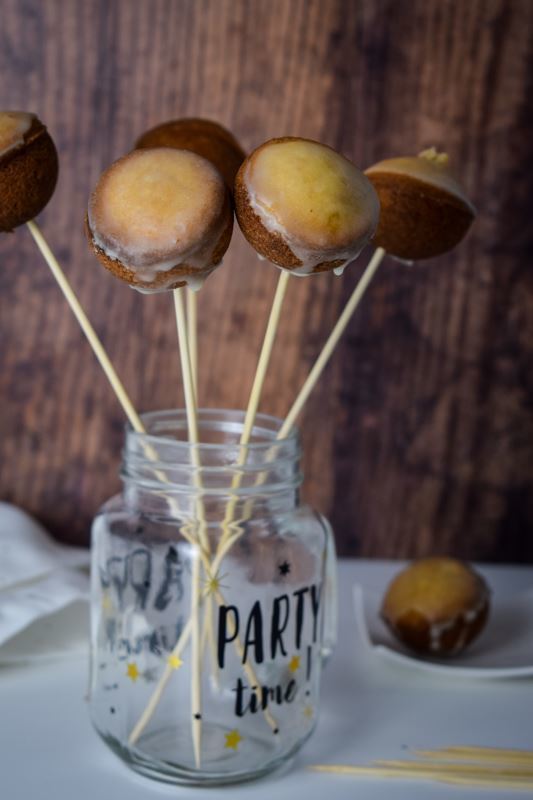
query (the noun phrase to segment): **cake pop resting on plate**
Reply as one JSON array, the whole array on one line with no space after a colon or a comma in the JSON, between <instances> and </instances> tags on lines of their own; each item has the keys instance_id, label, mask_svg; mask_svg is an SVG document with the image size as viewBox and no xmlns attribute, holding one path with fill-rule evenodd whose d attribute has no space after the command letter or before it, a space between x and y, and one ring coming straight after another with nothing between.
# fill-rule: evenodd
<instances>
[{"instance_id":1,"label":"cake pop resting on plate","mask_svg":"<svg viewBox=\"0 0 533 800\"><path fill-rule=\"evenodd\" d=\"M8 232L37 216L50 200L56 185L58 173L58 159L55 146L46 128L34 114L25 112L1 111L0 116L0 232Z\"/></svg>"},{"instance_id":2,"label":"cake pop resting on plate","mask_svg":"<svg viewBox=\"0 0 533 800\"><path fill-rule=\"evenodd\" d=\"M136 148L170 147L192 151L204 157L217 167L224 179L232 193L236 174L245 157L245 153L233 135L227 129L215 122L207 119L193 118L186 118L165 122L145 132L137 141Z\"/></svg>"},{"instance_id":3,"label":"cake pop resting on plate","mask_svg":"<svg viewBox=\"0 0 533 800\"><path fill-rule=\"evenodd\" d=\"M133 287L148 292L171 290L186 285L196 290L221 261L231 239L233 216L228 192L220 174L209 161L189 151L166 148L136 150L114 163L102 175L90 199L87 218L87 234L96 256L105 267Z\"/></svg>"},{"instance_id":4,"label":"cake pop resting on plate","mask_svg":"<svg viewBox=\"0 0 533 800\"><path fill-rule=\"evenodd\" d=\"M258 253L275 264L299 276L332 270L339 272L356 257L372 236L376 228L379 214L379 201L370 181L347 159L329 147L307 139L286 137L268 141L251 153L243 163L237 175L235 186L235 199L238 222L245 236Z\"/></svg>"},{"instance_id":5,"label":"cake pop resting on plate","mask_svg":"<svg viewBox=\"0 0 533 800\"><path fill-rule=\"evenodd\" d=\"M432 148L421 152L418 156L392 158L379 162L367 169L365 173L373 184L379 196L381 211L379 223L374 239L375 244L391 255L410 261L418 260L437 256L450 250L458 244L465 235L475 217L475 209L465 194L450 168L448 156Z\"/></svg>"},{"instance_id":6,"label":"cake pop resting on plate","mask_svg":"<svg viewBox=\"0 0 533 800\"><path fill-rule=\"evenodd\" d=\"M410 648L423 654L437 656L458 654L477 637L484 627L489 613L490 594L484 579L467 564L453 558L433 557L418 560L400 572L389 585L382 606L382 617L394 634Z\"/></svg>"}]
</instances>

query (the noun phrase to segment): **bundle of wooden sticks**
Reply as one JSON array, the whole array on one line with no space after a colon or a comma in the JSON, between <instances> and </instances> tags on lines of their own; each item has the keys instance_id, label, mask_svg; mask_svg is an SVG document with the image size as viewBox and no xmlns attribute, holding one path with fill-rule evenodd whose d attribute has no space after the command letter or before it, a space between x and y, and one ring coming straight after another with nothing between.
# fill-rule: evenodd
<instances>
[{"instance_id":1,"label":"bundle of wooden sticks","mask_svg":"<svg viewBox=\"0 0 533 800\"><path fill-rule=\"evenodd\" d=\"M313 765L311 769L321 772L364 778L434 781L451 785L475 788L497 788L501 789L533 792L533 751L469 746L455 746L434 750L413 751L416 759L402 760L379 760L369 766L341 765Z\"/></svg>"}]
</instances>

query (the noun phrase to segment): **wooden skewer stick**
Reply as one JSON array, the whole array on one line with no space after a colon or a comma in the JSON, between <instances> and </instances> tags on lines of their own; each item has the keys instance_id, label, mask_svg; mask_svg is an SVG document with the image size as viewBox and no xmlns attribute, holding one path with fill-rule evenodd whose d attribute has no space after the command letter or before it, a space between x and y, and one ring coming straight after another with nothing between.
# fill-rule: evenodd
<instances>
[{"instance_id":1,"label":"wooden skewer stick","mask_svg":"<svg viewBox=\"0 0 533 800\"><path fill-rule=\"evenodd\" d=\"M455 785L461 785L475 787L487 787L496 786L516 790L533 790L533 778L528 775L524 775L517 771L513 773L493 771L485 769L480 769L476 772L465 772L460 765L453 770L445 771L439 766L423 769L413 761L401 766L380 766L324 765L311 765L312 771L349 775L357 777L386 778L413 780L430 780Z\"/></svg>"},{"instance_id":2,"label":"wooden skewer stick","mask_svg":"<svg viewBox=\"0 0 533 800\"><path fill-rule=\"evenodd\" d=\"M153 715L160 701L164 691L175 669L172 665L180 656L190 637L193 624L193 620L197 614L197 608L194 608L179 638L168 659L163 673L144 711L129 735L128 741L130 745L134 746Z\"/></svg>"},{"instance_id":3,"label":"wooden skewer stick","mask_svg":"<svg viewBox=\"0 0 533 800\"><path fill-rule=\"evenodd\" d=\"M508 777L529 778L533 782L533 767L526 768L522 764L518 769L516 765L504 765L490 766L486 764L472 763L449 763L424 761L392 760L380 760L373 761L375 766L387 768L413 770L422 773L432 772L453 773L461 773L465 775L479 775L480 773L488 777L492 775L499 777Z\"/></svg>"},{"instance_id":4,"label":"wooden skewer stick","mask_svg":"<svg viewBox=\"0 0 533 800\"><path fill-rule=\"evenodd\" d=\"M279 324L281 313L290 275L288 271L282 271L279 277L256 370L246 411L240 442L241 449L236 463L237 467L243 466L247 459L247 445L249 444L259 405L267 370L269 365L273 347ZM219 544L219 548L226 542L232 531L231 524L234 518L235 509L238 499L237 494L232 496L227 506L223 526L223 534ZM241 473L237 473L234 477L231 486L231 490L238 489L242 480Z\"/></svg>"},{"instance_id":5,"label":"wooden skewer stick","mask_svg":"<svg viewBox=\"0 0 533 800\"><path fill-rule=\"evenodd\" d=\"M26 224L43 257L50 269L89 343L130 423L136 432L145 433L145 428L113 366L91 323L60 266L35 221L30 221Z\"/></svg>"},{"instance_id":6,"label":"wooden skewer stick","mask_svg":"<svg viewBox=\"0 0 533 800\"><path fill-rule=\"evenodd\" d=\"M68 280L35 221L28 221L27 226L43 257L49 267L84 334L94 354L102 368L124 412L133 429L138 433L148 433L139 415L135 409L118 375L93 327L72 288ZM144 450L148 458L154 462L158 460L158 456L151 444L144 444ZM160 471L156 469L155 474L161 481L166 482L166 476Z\"/></svg>"},{"instance_id":7,"label":"wooden skewer stick","mask_svg":"<svg viewBox=\"0 0 533 800\"><path fill-rule=\"evenodd\" d=\"M434 750L414 750L414 755L425 759L449 761L488 762L492 764L514 764L531 767L533 770L533 751L524 750L487 747L465 746L453 746Z\"/></svg>"},{"instance_id":8,"label":"wooden skewer stick","mask_svg":"<svg viewBox=\"0 0 533 800\"><path fill-rule=\"evenodd\" d=\"M288 271L282 271L279 277L259 358L247 407L240 443L243 447L240 457L243 464L246 459L246 451L244 447L249 443L260 401L267 370L269 365L273 347L279 324L281 313L290 275Z\"/></svg>"},{"instance_id":9,"label":"wooden skewer stick","mask_svg":"<svg viewBox=\"0 0 533 800\"><path fill-rule=\"evenodd\" d=\"M189 350L196 407L198 407L198 367L197 322L197 293L188 288L187 291L187 327Z\"/></svg>"},{"instance_id":10,"label":"wooden skewer stick","mask_svg":"<svg viewBox=\"0 0 533 800\"><path fill-rule=\"evenodd\" d=\"M205 530L205 520L203 512L203 503L198 499L196 516L199 523L198 536L198 547L192 564L191 587L191 616L192 620L191 641L191 720L196 768L201 766L202 707L201 688L201 651L199 609L201 567L200 554L202 546L209 550L209 546ZM196 476L195 481L197 489L202 489L198 471L201 466L198 448L199 440L197 412L191 363L184 303L182 293L176 288L173 292L184 389L188 431L192 460Z\"/></svg>"},{"instance_id":11,"label":"wooden skewer stick","mask_svg":"<svg viewBox=\"0 0 533 800\"><path fill-rule=\"evenodd\" d=\"M322 373L347 326L380 264L386 254L382 248L377 248L326 342L323 348L286 417L276 438L280 439L286 438Z\"/></svg>"}]
</instances>

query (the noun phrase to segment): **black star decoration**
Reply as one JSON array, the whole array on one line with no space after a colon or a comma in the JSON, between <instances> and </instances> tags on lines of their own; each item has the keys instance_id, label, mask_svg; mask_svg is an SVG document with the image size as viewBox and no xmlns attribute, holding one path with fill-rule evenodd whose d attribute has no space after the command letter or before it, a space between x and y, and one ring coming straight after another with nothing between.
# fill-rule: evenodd
<instances>
[{"instance_id":1,"label":"black star decoration","mask_svg":"<svg viewBox=\"0 0 533 800\"><path fill-rule=\"evenodd\" d=\"M285 576L289 574L291 569L290 566L289 562L285 561L282 564L278 565L279 572L281 576Z\"/></svg>"}]
</instances>

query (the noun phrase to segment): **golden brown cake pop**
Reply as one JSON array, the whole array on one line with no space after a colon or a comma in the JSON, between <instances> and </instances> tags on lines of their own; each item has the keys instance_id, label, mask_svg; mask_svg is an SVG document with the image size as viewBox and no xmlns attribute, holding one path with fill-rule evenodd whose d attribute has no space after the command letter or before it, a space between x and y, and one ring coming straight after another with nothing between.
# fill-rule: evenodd
<instances>
[{"instance_id":1,"label":"golden brown cake pop","mask_svg":"<svg viewBox=\"0 0 533 800\"><path fill-rule=\"evenodd\" d=\"M58 159L55 146L45 127L35 115L30 113L2 111L0 115L0 232L8 232L37 216L50 200L56 185L58 173Z\"/></svg>"},{"instance_id":2,"label":"golden brown cake pop","mask_svg":"<svg viewBox=\"0 0 533 800\"><path fill-rule=\"evenodd\" d=\"M251 153L239 169L235 184L235 200L238 222L246 238L259 254L294 274L304 275L331 270L339 272L356 257L374 233L379 215L379 202L371 183L351 162L329 147L307 139L286 137L268 141Z\"/></svg>"},{"instance_id":3,"label":"golden brown cake pop","mask_svg":"<svg viewBox=\"0 0 533 800\"><path fill-rule=\"evenodd\" d=\"M402 571L393 579L386 592L382 607L382 617L394 634L409 647L422 654L437 656L458 654L480 634L487 620L489 609L489 591L484 579L468 565L456 559L435 557L418 560Z\"/></svg>"},{"instance_id":4,"label":"golden brown cake pop","mask_svg":"<svg viewBox=\"0 0 533 800\"><path fill-rule=\"evenodd\" d=\"M233 220L229 194L219 173L209 161L189 151L166 148L136 150L114 163L102 175L90 199L87 220L88 238L97 257L104 266L125 282L143 291L164 291L186 285L197 289L220 262L230 242Z\"/></svg>"},{"instance_id":5,"label":"golden brown cake pop","mask_svg":"<svg viewBox=\"0 0 533 800\"><path fill-rule=\"evenodd\" d=\"M377 163L365 171L378 193L381 209L379 224L374 239L375 244L398 258L411 261L434 257L450 250L458 244L467 232L475 217L475 209L466 196L450 169L448 156L431 148L414 157L401 157L388 159Z\"/></svg>"},{"instance_id":6,"label":"golden brown cake pop","mask_svg":"<svg viewBox=\"0 0 533 800\"><path fill-rule=\"evenodd\" d=\"M216 122L207 119L193 118L186 118L169 121L161 124L145 132L137 141L136 148L168 147L189 150L202 156L214 164L221 173L229 189L232 193L236 174L245 157L245 153L231 132Z\"/></svg>"}]
</instances>

